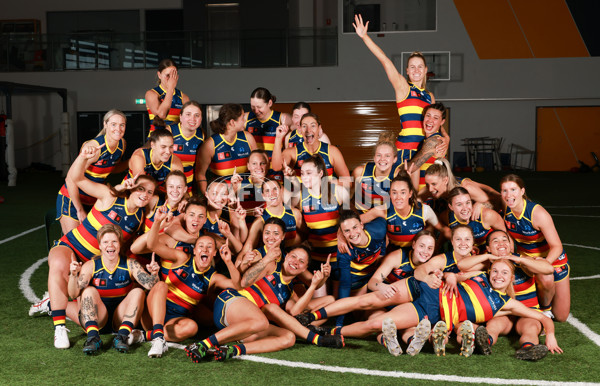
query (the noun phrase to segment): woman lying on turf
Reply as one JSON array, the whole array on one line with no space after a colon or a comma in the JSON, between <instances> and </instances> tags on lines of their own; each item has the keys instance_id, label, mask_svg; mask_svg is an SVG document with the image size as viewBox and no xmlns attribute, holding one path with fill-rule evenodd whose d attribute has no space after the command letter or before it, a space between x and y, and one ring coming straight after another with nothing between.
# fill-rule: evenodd
<instances>
[{"instance_id":1,"label":"woman lying on turf","mask_svg":"<svg viewBox=\"0 0 600 386\"><path fill-rule=\"evenodd\" d=\"M79 301L69 303L66 310L69 318L84 328L87 334L87 339L83 347L83 352L88 355L96 354L102 345L102 341L99 334L114 331L119 331L113 341L114 348L120 352L126 353L129 349L127 342L129 334L140 319L144 305L145 294L143 289L150 290L158 281L159 265L154 261L146 266L151 275L143 269L139 262L134 259L125 257L120 255L121 247L123 243L122 230L115 224L106 224L100 228L97 235L100 251L100 257L88 261L83 265L72 255L68 285L68 292L70 297ZM138 284L144 288L135 287L134 283Z\"/></svg>"},{"instance_id":2,"label":"woman lying on turf","mask_svg":"<svg viewBox=\"0 0 600 386\"><path fill-rule=\"evenodd\" d=\"M457 284L458 296L452 291L444 291L443 288L432 289L424 282L420 282L413 278L408 280L408 285L416 292L421 293L414 302L402 304L385 314L364 322L359 322L342 328L339 332L345 336L362 337L383 330L383 343L393 355L397 355L398 344L396 330L417 326L417 333L413 340L417 340L421 346L428 340L431 322L437 324L433 331L441 336L434 336L434 352L444 353L444 342L446 337L443 331L455 329L462 344L461 354L468 356L472 354L474 346L474 332L473 323L483 323L495 316L515 315L533 318L541 322L546 331L546 345L551 353L562 353L554 335L554 325L551 319L527 307L517 300L511 299L507 292L512 292L513 264L507 260L501 259L492 264L489 279L486 273L481 272ZM440 275L437 271L431 275Z\"/></svg>"},{"instance_id":3,"label":"woman lying on turf","mask_svg":"<svg viewBox=\"0 0 600 386\"><path fill-rule=\"evenodd\" d=\"M134 342L143 341L146 337L152 339L152 346L148 354L149 357L160 357L167 350L166 341L180 342L195 335L198 329L198 325L191 317L192 310L201 303L210 291L217 287L221 290L228 288L239 288L239 273L231 260L231 253L227 245L223 245L219 252L228 269L232 280L217 272L212 266L213 260L217 252L215 241L209 236L200 236L194 245L178 242L165 235L159 236L159 231L167 216L167 208L161 208L155 215L156 219L148 235L148 247L162 258L161 280L148 294L148 308L152 321L152 325L147 334L142 334L139 330L132 334ZM197 212L206 212L206 208L203 204L192 198L188 204L185 216Z\"/></svg>"},{"instance_id":4,"label":"woman lying on turf","mask_svg":"<svg viewBox=\"0 0 600 386\"><path fill-rule=\"evenodd\" d=\"M487 249L489 254L473 256L464 259L459 262L459 266L462 271L487 270L491 262L500 258L506 258L515 264L515 276L513 280L515 299L532 309L539 310L539 305L536 293L535 274L548 274L553 272L553 267L545 259L524 257L512 253L512 241L505 231L495 230L488 235ZM499 335L507 335L514 329L520 336L519 340L521 347L516 353L517 359L530 360L538 360L546 356L548 349L545 345L539 344L539 335L542 331L542 326L539 321L528 317L520 317L496 316L487 322L485 327L481 326L477 327L475 337L476 348L484 355L491 355L491 347L497 340Z\"/></svg>"},{"instance_id":5,"label":"woman lying on turf","mask_svg":"<svg viewBox=\"0 0 600 386\"><path fill-rule=\"evenodd\" d=\"M303 324L307 326L316 321L335 316L344 315L352 311L381 310L387 307L409 302L413 300L410 290L406 283L406 279L413 276L414 269L429 260L433 254L435 246L435 239L432 231L424 230L416 235L412 242L412 249L408 251L404 249L399 249L385 256L381 264L368 282L367 287L372 291L362 295L338 299L333 303L311 313L297 314L297 319Z\"/></svg>"},{"instance_id":6,"label":"woman lying on turf","mask_svg":"<svg viewBox=\"0 0 600 386\"><path fill-rule=\"evenodd\" d=\"M504 212L504 219L509 233L516 242L517 252L522 255L536 258L543 257L554 267L554 272L546 275L536 274L537 290L541 308L558 321L566 321L570 311L570 284L569 279L570 267L567 256L550 214L540 205L529 200L525 192L524 182L519 176L512 174L501 178L501 189L502 199L505 205Z\"/></svg>"},{"instance_id":7,"label":"woman lying on turf","mask_svg":"<svg viewBox=\"0 0 600 386\"><path fill-rule=\"evenodd\" d=\"M97 200L92 209L82 223L62 237L50 251L48 262L49 266L48 287L55 330L54 344L56 348L67 349L70 345L65 324L66 310L68 300L67 287L69 268L73 254L80 262L85 262L100 254L99 246L96 236L102 224L112 223L119 226L123 231L123 238L126 243L143 225L144 211L154 193L156 186L155 182L150 176L141 175L136 178L125 181L114 188L85 178L84 173L87 159L94 158L102 148L98 146L85 146L69 170L69 179L75 181L82 190Z\"/></svg>"},{"instance_id":8,"label":"woman lying on turf","mask_svg":"<svg viewBox=\"0 0 600 386\"><path fill-rule=\"evenodd\" d=\"M252 285L240 291L229 289L222 292L218 297L214 307L214 323L220 330L202 341L186 347L186 352L192 361L198 362L207 356L207 353L213 353L216 360L224 360L238 355L278 351L293 346L296 335L311 343L321 346L340 348L344 345L343 336L321 336L312 332L300 324L296 319L281 308L292 295L295 277L307 269L310 258L310 249L302 244L287 253L285 259L277 263L277 256L268 254L245 272L246 280L268 273ZM319 271L315 271L310 287L294 306L291 314L296 314L305 308L312 297L314 290L322 285L327 278L323 273L325 269L325 263ZM220 346L220 344L237 341L244 342L230 346ZM269 320L276 322L280 327L269 324Z\"/></svg>"}]
</instances>

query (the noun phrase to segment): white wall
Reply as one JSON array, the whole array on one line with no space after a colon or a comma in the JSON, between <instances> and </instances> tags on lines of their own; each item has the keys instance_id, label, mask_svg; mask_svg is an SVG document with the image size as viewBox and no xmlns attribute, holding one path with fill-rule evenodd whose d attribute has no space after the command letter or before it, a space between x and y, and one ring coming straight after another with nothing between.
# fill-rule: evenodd
<instances>
[{"instance_id":1,"label":"white wall","mask_svg":"<svg viewBox=\"0 0 600 386\"><path fill-rule=\"evenodd\" d=\"M600 105L600 77L598 73L600 58L568 58L513 60L479 60L452 1L438 1L438 31L419 33L395 33L373 38L389 56L398 56L404 51L452 51L453 80L449 82L431 82L430 87L438 99L451 108L451 152L462 151L461 138L477 136L503 136L507 145L514 142L531 149L535 149L535 106ZM339 67L313 68L179 70L181 89L201 103L248 102L250 91L259 85L269 88L281 102L312 101L347 101L364 100L393 101L393 91L380 65L355 34L339 34ZM73 129L77 110L107 110L114 107L124 110L144 110L134 104L134 99L143 97L145 91L154 84L154 71L125 71L34 73L0 73L0 80L67 88ZM24 98L31 103L21 108L15 100L15 122L19 121L22 129L32 133L42 127L45 131L58 129L60 122L58 113L39 125L39 117L48 117L48 106L42 97ZM19 168L39 159L26 159L19 155ZM338 4L338 20L342 20L341 0ZM147 1L137 5L150 8ZM497 99L518 99L513 101L501 101ZM152 6L161 4L153 1Z\"/></svg>"}]
</instances>

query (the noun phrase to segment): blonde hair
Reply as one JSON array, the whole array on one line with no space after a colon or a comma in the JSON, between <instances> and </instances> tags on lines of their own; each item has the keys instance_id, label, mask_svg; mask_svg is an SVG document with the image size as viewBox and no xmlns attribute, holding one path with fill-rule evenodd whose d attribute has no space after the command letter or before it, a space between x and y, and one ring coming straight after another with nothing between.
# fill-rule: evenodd
<instances>
[{"instance_id":1,"label":"blonde hair","mask_svg":"<svg viewBox=\"0 0 600 386\"><path fill-rule=\"evenodd\" d=\"M502 263L506 264L509 268L511 272L511 280L507 287L505 291L507 295L514 299L515 297L515 293L514 288L512 283L514 279L515 273L515 267L513 263L509 260L507 259L501 259L494 261L490 266L490 273L493 266L498 263Z\"/></svg>"},{"instance_id":2,"label":"blonde hair","mask_svg":"<svg viewBox=\"0 0 600 386\"><path fill-rule=\"evenodd\" d=\"M116 115L121 116L127 123L127 118L125 114L121 111L117 109L111 109L104 115L103 120L103 127L100 131L97 136L101 136L105 135L106 131L106 125L110 119L112 117Z\"/></svg>"},{"instance_id":3,"label":"blonde hair","mask_svg":"<svg viewBox=\"0 0 600 386\"><path fill-rule=\"evenodd\" d=\"M376 149L380 146L389 146L393 151L394 157L396 157L398 152L395 142L396 140L396 136L393 132L385 131L380 134L377 142L375 148Z\"/></svg>"},{"instance_id":4,"label":"blonde hair","mask_svg":"<svg viewBox=\"0 0 600 386\"><path fill-rule=\"evenodd\" d=\"M436 160L434 164L432 165L426 170L425 175L432 175L442 177L448 177L447 193L456 187L460 185L453 173L450 165L447 159L441 158Z\"/></svg>"}]
</instances>

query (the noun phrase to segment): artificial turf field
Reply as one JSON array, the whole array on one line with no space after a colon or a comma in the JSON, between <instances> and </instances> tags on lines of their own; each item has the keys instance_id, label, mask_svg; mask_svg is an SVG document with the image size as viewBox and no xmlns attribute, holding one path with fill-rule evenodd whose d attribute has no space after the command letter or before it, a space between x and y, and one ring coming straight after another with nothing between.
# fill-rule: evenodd
<instances>
[{"instance_id":1,"label":"artificial turf field","mask_svg":"<svg viewBox=\"0 0 600 386\"><path fill-rule=\"evenodd\" d=\"M588 329L585 334L569 323L556 323L556 337L565 354L550 355L541 361L533 363L516 360L513 355L518 345L518 337L501 337L489 357L475 355L469 359L461 357L455 344L449 343L446 357L435 357L429 345L416 357L403 356L393 357L372 339L365 340L347 339L345 348L338 350L317 347L298 342L293 348L281 352L251 356L245 360L231 360L224 363L211 362L192 364L181 349L171 348L161 359L148 359L149 342L133 347L128 354L120 354L111 348L111 335L103 335L104 348L100 356L86 357L81 350L85 337L82 329L69 321L71 349L59 351L53 347L52 320L47 316L31 317L27 315L30 303L20 286L20 280L28 268L47 256L45 230L41 228L15 238L10 238L42 225L45 212L54 206L57 192L63 180L58 173L29 172L19 174L17 187L8 188L4 181L0 186L0 194L5 200L0 206L0 268L3 279L0 283L0 384L62 384L66 383L105 384L331 384L429 384L435 381L443 382L513 384L538 384L574 382L600 382L600 236L600 173L579 174L569 173L520 173L526 182L528 196L545 206L552 215L571 264L572 316ZM29 282L21 284L24 289L30 288L38 298L46 291L47 263L42 263L33 273ZM467 176L496 188L502 173L479 173ZM209 332L200 330L198 338L204 338ZM572 278L593 276L576 281Z\"/></svg>"}]
</instances>

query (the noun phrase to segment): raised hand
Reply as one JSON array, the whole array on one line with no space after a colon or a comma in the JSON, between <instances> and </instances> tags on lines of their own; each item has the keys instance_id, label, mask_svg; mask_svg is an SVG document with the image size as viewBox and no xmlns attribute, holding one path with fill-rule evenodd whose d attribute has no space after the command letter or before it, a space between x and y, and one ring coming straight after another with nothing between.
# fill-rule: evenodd
<instances>
[{"instance_id":1,"label":"raised hand","mask_svg":"<svg viewBox=\"0 0 600 386\"><path fill-rule=\"evenodd\" d=\"M221 257L224 262L228 263L232 261L232 256L231 251L228 244L228 239L226 239L225 243L222 245L219 251Z\"/></svg>"},{"instance_id":2,"label":"raised hand","mask_svg":"<svg viewBox=\"0 0 600 386\"><path fill-rule=\"evenodd\" d=\"M86 159L91 159L96 157L101 151L101 149L106 145L104 144L100 145L88 144L83 146L81 150L80 155L84 157Z\"/></svg>"},{"instance_id":3,"label":"raised hand","mask_svg":"<svg viewBox=\"0 0 600 386\"><path fill-rule=\"evenodd\" d=\"M367 34L369 22L367 21L366 25L365 23L364 25L362 17L360 14L356 14L354 20L355 18L355 23L354 21L353 26L358 36L362 38Z\"/></svg>"},{"instance_id":4,"label":"raised hand","mask_svg":"<svg viewBox=\"0 0 600 386\"><path fill-rule=\"evenodd\" d=\"M285 137L289 131L289 127L287 125L281 124L283 125L279 125L276 130L276 139L281 139L285 138Z\"/></svg>"},{"instance_id":5,"label":"raised hand","mask_svg":"<svg viewBox=\"0 0 600 386\"><path fill-rule=\"evenodd\" d=\"M155 254L153 251L150 264L147 264L146 267L147 271L152 275L157 276L160 269L160 267L156 261L155 258Z\"/></svg>"},{"instance_id":6,"label":"raised hand","mask_svg":"<svg viewBox=\"0 0 600 386\"><path fill-rule=\"evenodd\" d=\"M326 262L321 264L321 271L324 277L327 278L330 276L331 272L331 267L330 263L331 253L327 256Z\"/></svg>"},{"instance_id":7,"label":"raised hand","mask_svg":"<svg viewBox=\"0 0 600 386\"><path fill-rule=\"evenodd\" d=\"M81 262L78 262L74 254L75 253L71 253L71 261L69 269L70 271L71 276L78 276L81 270L82 264Z\"/></svg>"}]
</instances>

